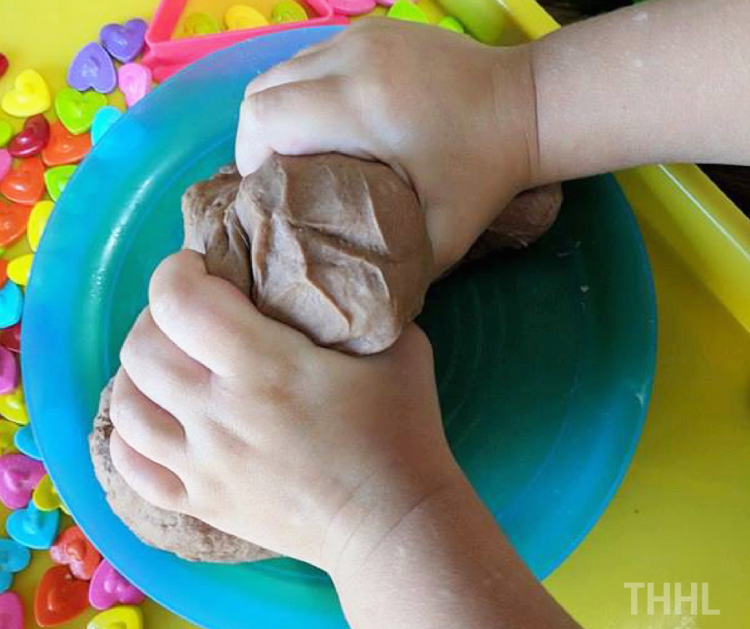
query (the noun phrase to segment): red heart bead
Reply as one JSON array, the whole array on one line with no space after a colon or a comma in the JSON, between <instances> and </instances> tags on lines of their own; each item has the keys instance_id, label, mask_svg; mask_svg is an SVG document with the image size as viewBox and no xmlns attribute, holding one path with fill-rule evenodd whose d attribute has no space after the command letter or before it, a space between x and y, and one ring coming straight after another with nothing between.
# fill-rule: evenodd
<instances>
[{"instance_id":1,"label":"red heart bead","mask_svg":"<svg viewBox=\"0 0 750 629\"><path fill-rule=\"evenodd\" d=\"M87 609L88 605L88 582L75 579L70 573L67 566L54 566L46 571L41 580L35 595L34 608L35 617L38 625L42 627L49 627L61 624L74 618Z\"/></svg>"},{"instance_id":2,"label":"red heart bead","mask_svg":"<svg viewBox=\"0 0 750 629\"><path fill-rule=\"evenodd\" d=\"M90 580L102 558L80 529L75 525L68 528L60 535L55 543L50 549L50 556L57 563L69 566L73 575L79 579Z\"/></svg>"},{"instance_id":3,"label":"red heart bead","mask_svg":"<svg viewBox=\"0 0 750 629\"><path fill-rule=\"evenodd\" d=\"M35 156L19 160L17 167L10 171L0 182L0 192L10 200L20 204L33 205L42 199L45 190L44 177L44 166L40 158Z\"/></svg>"},{"instance_id":4,"label":"red heart bead","mask_svg":"<svg viewBox=\"0 0 750 629\"><path fill-rule=\"evenodd\" d=\"M9 143L7 149L11 156L19 158L28 157L38 154L47 144L50 137L50 126L45 116L40 113L29 118L25 121L23 129Z\"/></svg>"},{"instance_id":5,"label":"red heart bead","mask_svg":"<svg viewBox=\"0 0 750 629\"><path fill-rule=\"evenodd\" d=\"M89 132L77 135L70 133L62 123L58 121L52 124L49 141L46 146L42 151L42 159L47 166L54 166L66 164L72 164L81 160L91 150L91 141Z\"/></svg>"},{"instance_id":6,"label":"red heart bead","mask_svg":"<svg viewBox=\"0 0 750 629\"><path fill-rule=\"evenodd\" d=\"M7 57L2 53L0 53L0 79L5 74L9 66L9 63Z\"/></svg>"},{"instance_id":7,"label":"red heart bead","mask_svg":"<svg viewBox=\"0 0 750 629\"><path fill-rule=\"evenodd\" d=\"M5 247L15 242L24 235L29 216L33 206L16 203L9 203L0 198L0 247Z\"/></svg>"},{"instance_id":8,"label":"red heart bead","mask_svg":"<svg viewBox=\"0 0 750 629\"><path fill-rule=\"evenodd\" d=\"M0 345L4 346L7 349L15 353L20 353L21 323L19 322L13 326L3 329L0 333Z\"/></svg>"}]
</instances>

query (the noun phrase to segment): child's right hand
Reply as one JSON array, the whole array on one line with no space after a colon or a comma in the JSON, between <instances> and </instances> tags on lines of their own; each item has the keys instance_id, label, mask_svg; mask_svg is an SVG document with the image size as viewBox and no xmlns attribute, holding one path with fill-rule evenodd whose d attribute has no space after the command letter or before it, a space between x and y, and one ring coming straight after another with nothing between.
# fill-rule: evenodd
<instances>
[{"instance_id":1,"label":"child's right hand","mask_svg":"<svg viewBox=\"0 0 750 629\"><path fill-rule=\"evenodd\" d=\"M302 154L333 151L384 161L412 183L425 210L437 266L436 275L460 259L474 241L514 195L529 186L537 160L534 88L527 47L495 49L478 44L470 38L440 29L382 19L367 19L255 79L248 85L241 111L236 148L236 161L242 175L255 171L271 153Z\"/></svg>"}]
</instances>

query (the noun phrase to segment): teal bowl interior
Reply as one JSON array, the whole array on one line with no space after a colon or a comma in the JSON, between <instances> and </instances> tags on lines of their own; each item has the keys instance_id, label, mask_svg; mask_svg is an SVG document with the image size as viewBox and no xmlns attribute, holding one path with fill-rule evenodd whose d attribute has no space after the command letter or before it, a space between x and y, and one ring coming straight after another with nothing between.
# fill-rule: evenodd
<instances>
[{"instance_id":1,"label":"teal bowl interior","mask_svg":"<svg viewBox=\"0 0 750 629\"><path fill-rule=\"evenodd\" d=\"M230 566L188 562L142 544L112 513L93 473L86 443L101 388L117 367L119 346L145 301L148 278L159 261L182 244L179 198L185 188L231 160L238 107L245 84L256 74L336 32L336 27L292 31L255 39L214 54L180 72L125 114L92 150L60 198L37 253L27 298L22 341L25 389L35 434L52 478L80 526L108 559L152 598L197 624L214 628L307 629L346 627L331 583L320 572L289 559ZM656 316L650 269L638 227L613 178L605 176L567 184L563 214L549 234L526 251L508 253L460 270L432 288L419 321L433 342L441 402L448 436L458 461L524 560L538 577L545 577L572 551L603 511L625 472L641 430L654 371Z\"/></svg>"}]
</instances>

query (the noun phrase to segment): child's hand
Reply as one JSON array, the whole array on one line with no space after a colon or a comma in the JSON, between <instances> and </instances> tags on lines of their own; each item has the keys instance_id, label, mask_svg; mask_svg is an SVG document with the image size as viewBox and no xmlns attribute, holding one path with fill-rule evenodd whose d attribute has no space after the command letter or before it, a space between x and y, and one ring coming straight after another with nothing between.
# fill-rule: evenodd
<instances>
[{"instance_id":1,"label":"child's hand","mask_svg":"<svg viewBox=\"0 0 750 629\"><path fill-rule=\"evenodd\" d=\"M481 45L466 36L431 27L380 19L365 19L329 41L308 50L250 82L242 108L236 146L236 161L242 175L254 171L273 151L287 155L335 151L386 162L413 184L426 211L428 227L435 251L438 273L458 260L514 194L530 186L536 158L535 100L532 75L527 48L495 49Z\"/></svg>"},{"instance_id":2,"label":"child's hand","mask_svg":"<svg viewBox=\"0 0 750 629\"><path fill-rule=\"evenodd\" d=\"M296 557L332 570L349 539L346 555L366 555L366 546L377 540L417 502L458 474L443 436L428 340L413 324L394 347L381 355L357 358L317 347L301 333L261 315L247 298L226 281L207 275L201 255L185 250L162 262L150 284L150 303L130 332L121 352L122 366L115 383L110 413L115 429L110 442L113 462L128 484L150 502L163 508L190 514L220 529L280 553Z\"/></svg>"}]
</instances>

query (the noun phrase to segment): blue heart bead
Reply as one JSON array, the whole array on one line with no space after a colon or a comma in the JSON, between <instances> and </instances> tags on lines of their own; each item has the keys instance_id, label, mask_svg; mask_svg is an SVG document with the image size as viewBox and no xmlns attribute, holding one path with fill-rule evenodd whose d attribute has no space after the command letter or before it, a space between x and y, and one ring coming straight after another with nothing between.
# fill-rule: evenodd
<instances>
[{"instance_id":1,"label":"blue heart bead","mask_svg":"<svg viewBox=\"0 0 750 629\"><path fill-rule=\"evenodd\" d=\"M30 550L24 546L11 539L5 538L0 538L0 571L12 573L18 572L25 569L29 564L31 556Z\"/></svg>"},{"instance_id":2,"label":"blue heart bead","mask_svg":"<svg viewBox=\"0 0 750 629\"><path fill-rule=\"evenodd\" d=\"M56 538L60 521L60 513L58 509L51 511L40 511L32 502L24 509L16 510L9 515L6 521L6 529L9 536L18 543L28 548L39 550L45 550L51 547Z\"/></svg>"},{"instance_id":3,"label":"blue heart bead","mask_svg":"<svg viewBox=\"0 0 750 629\"><path fill-rule=\"evenodd\" d=\"M17 430L14 436L14 444L17 450L29 457L39 461L42 460L33 432L31 425L27 424Z\"/></svg>"},{"instance_id":4,"label":"blue heart bead","mask_svg":"<svg viewBox=\"0 0 750 629\"><path fill-rule=\"evenodd\" d=\"M13 578L13 573L23 570L29 565L31 557L30 550L11 539L4 538L0 538L0 593L7 591L11 586Z\"/></svg>"},{"instance_id":5,"label":"blue heart bead","mask_svg":"<svg viewBox=\"0 0 750 629\"><path fill-rule=\"evenodd\" d=\"M121 115L121 113L116 107L108 105L99 109L96 113L91 126L91 140L92 144L96 144L104 134Z\"/></svg>"},{"instance_id":6,"label":"blue heart bead","mask_svg":"<svg viewBox=\"0 0 750 629\"><path fill-rule=\"evenodd\" d=\"M6 281L5 286L0 291L0 329L11 327L20 321L23 309L23 295L20 288L13 281Z\"/></svg>"}]
</instances>

